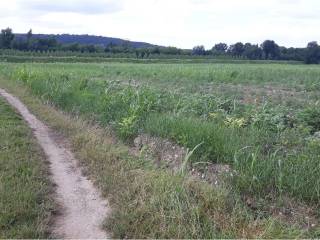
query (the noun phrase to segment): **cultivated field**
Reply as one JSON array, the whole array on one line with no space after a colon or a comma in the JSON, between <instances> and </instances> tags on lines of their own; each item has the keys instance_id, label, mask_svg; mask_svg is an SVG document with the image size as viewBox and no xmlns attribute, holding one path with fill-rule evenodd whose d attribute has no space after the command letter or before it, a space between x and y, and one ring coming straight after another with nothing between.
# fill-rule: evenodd
<instances>
[{"instance_id":1,"label":"cultivated field","mask_svg":"<svg viewBox=\"0 0 320 240\"><path fill-rule=\"evenodd\" d=\"M12 89L25 88L44 103L49 103L73 117L88 121L90 125L98 123L99 128L107 128L114 144L129 146L119 152L111 147L106 158L103 144L93 152L85 152L93 162L87 163L83 158L82 163L88 166L90 174L94 176L105 194L113 194L113 217L105 227L117 237L200 238L223 237L319 237L320 169L320 67L311 65L264 63L245 63L241 64L227 63L109 63L0 63L0 83ZM166 159L154 159L156 153L146 154L148 146L140 146L138 154L129 155L138 139L145 134L187 150L184 159L173 163L174 167L165 163ZM83 138L78 139L60 126L60 130L75 141L74 147L80 158L89 147ZM212 168L227 169L226 173L218 175L216 184L206 180L216 173L210 172ZM197 180L188 178L194 171L200 176ZM114 188L124 193L110 191Z\"/></svg>"}]
</instances>

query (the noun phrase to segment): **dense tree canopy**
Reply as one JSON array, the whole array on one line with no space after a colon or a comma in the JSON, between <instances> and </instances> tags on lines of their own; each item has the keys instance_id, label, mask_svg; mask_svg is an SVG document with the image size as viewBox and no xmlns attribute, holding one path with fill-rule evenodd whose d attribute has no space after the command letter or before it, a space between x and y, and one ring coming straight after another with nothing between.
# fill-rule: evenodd
<instances>
[{"instance_id":1,"label":"dense tree canopy","mask_svg":"<svg viewBox=\"0 0 320 240\"><path fill-rule=\"evenodd\" d=\"M223 54L227 51L228 47L229 46L225 43L218 43L217 45L216 43L212 49L212 51L219 54Z\"/></svg>"},{"instance_id":2,"label":"dense tree canopy","mask_svg":"<svg viewBox=\"0 0 320 240\"><path fill-rule=\"evenodd\" d=\"M264 53L266 59L279 59L280 55L279 46L272 40L267 40L263 42L261 46Z\"/></svg>"},{"instance_id":3,"label":"dense tree canopy","mask_svg":"<svg viewBox=\"0 0 320 240\"><path fill-rule=\"evenodd\" d=\"M310 64L318 64L320 61L320 48L317 42L313 41L313 42L308 43L306 53L305 59L305 63Z\"/></svg>"},{"instance_id":4,"label":"dense tree canopy","mask_svg":"<svg viewBox=\"0 0 320 240\"><path fill-rule=\"evenodd\" d=\"M3 48L11 48L11 44L14 38L14 34L12 33L12 29L9 28L1 30L0 45Z\"/></svg>"},{"instance_id":5,"label":"dense tree canopy","mask_svg":"<svg viewBox=\"0 0 320 240\"><path fill-rule=\"evenodd\" d=\"M240 57L242 56L245 50L244 48L244 44L240 42L238 42L235 44L230 46L228 50L229 51L231 55L235 56Z\"/></svg>"},{"instance_id":6,"label":"dense tree canopy","mask_svg":"<svg viewBox=\"0 0 320 240\"><path fill-rule=\"evenodd\" d=\"M205 55L206 53L205 49L203 45L198 45L200 46L195 46L192 51L192 54L195 55Z\"/></svg>"}]
</instances>

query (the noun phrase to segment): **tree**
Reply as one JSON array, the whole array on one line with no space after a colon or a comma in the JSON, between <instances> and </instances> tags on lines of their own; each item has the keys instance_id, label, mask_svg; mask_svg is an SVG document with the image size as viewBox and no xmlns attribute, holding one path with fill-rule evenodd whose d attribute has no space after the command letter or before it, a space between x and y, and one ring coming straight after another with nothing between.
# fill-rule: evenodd
<instances>
[{"instance_id":1,"label":"tree","mask_svg":"<svg viewBox=\"0 0 320 240\"><path fill-rule=\"evenodd\" d=\"M228 45L225 43L218 43L217 45L216 43L212 49L212 51L218 53L222 54L226 52L228 48Z\"/></svg>"},{"instance_id":2,"label":"tree","mask_svg":"<svg viewBox=\"0 0 320 240\"><path fill-rule=\"evenodd\" d=\"M205 49L203 45L199 45L201 46L195 46L192 51L192 54L195 55L205 55L206 53Z\"/></svg>"},{"instance_id":3,"label":"tree","mask_svg":"<svg viewBox=\"0 0 320 240\"><path fill-rule=\"evenodd\" d=\"M257 60L262 58L263 52L261 48L257 45L253 45L250 43L246 43L244 46L244 50L243 55L247 58L251 60Z\"/></svg>"},{"instance_id":4,"label":"tree","mask_svg":"<svg viewBox=\"0 0 320 240\"><path fill-rule=\"evenodd\" d=\"M74 44L70 44L67 49L70 51L75 52L76 52L80 51L80 48L79 43L72 43Z\"/></svg>"},{"instance_id":5,"label":"tree","mask_svg":"<svg viewBox=\"0 0 320 240\"><path fill-rule=\"evenodd\" d=\"M149 58L150 54L150 50L148 49L146 49L146 58Z\"/></svg>"},{"instance_id":6,"label":"tree","mask_svg":"<svg viewBox=\"0 0 320 240\"><path fill-rule=\"evenodd\" d=\"M264 53L266 59L278 59L280 55L280 50L278 45L272 40L267 40L263 42L261 46Z\"/></svg>"},{"instance_id":7,"label":"tree","mask_svg":"<svg viewBox=\"0 0 320 240\"><path fill-rule=\"evenodd\" d=\"M306 53L306 48L294 48L292 47L288 48L284 47L280 47L280 60L291 60L300 61L304 61Z\"/></svg>"},{"instance_id":8,"label":"tree","mask_svg":"<svg viewBox=\"0 0 320 240\"><path fill-rule=\"evenodd\" d=\"M135 51L136 56L137 60L139 58L140 54L138 50Z\"/></svg>"},{"instance_id":9,"label":"tree","mask_svg":"<svg viewBox=\"0 0 320 240\"><path fill-rule=\"evenodd\" d=\"M85 47L85 51L90 52L88 53L92 53L96 52L96 47L92 44L87 45Z\"/></svg>"},{"instance_id":10,"label":"tree","mask_svg":"<svg viewBox=\"0 0 320 240\"><path fill-rule=\"evenodd\" d=\"M144 58L146 53L144 52L146 51L141 51L141 58L143 59Z\"/></svg>"},{"instance_id":11,"label":"tree","mask_svg":"<svg viewBox=\"0 0 320 240\"><path fill-rule=\"evenodd\" d=\"M159 47L153 47L151 50L151 54L160 54L160 50Z\"/></svg>"},{"instance_id":12,"label":"tree","mask_svg":"<svg viewBox=\"0 0 320 240\"><path fill-rule=\"evenodd\" d=\"M125 40L121 45L121 46L123 50L122 52L126 53L130 52L130 50L131 46L129 41Z\"/></svg>"},{"instance_id":13,"label":"tree","mask_svg":"<svg viewBox=\"0 0 320 240\"><path fill-rule=\"evenodd\" d=\"M177 49L179 48L169 46L169 47L160 48L162 49L160 50L161 52L162 53L170 55L180 55L181 53L181 49Z\"/></svg>"},{"instance_id":14,"label":"tree","mask_svg":"<svg viewBox=\"0 0 320 240\"><path fill-rule=\"evenodd\" d=\"M235 44L230 46L229 48L229 52L234 56L238 56L238 57L242 56L243 53L245 49L244 48L244 44L240 42L239 42Z\"/></svg>"},{"instance_id":15,"label":"tree","mask_svg":"<svg viewBox=\"0 0 320 240\"><path fill-rule=\"evenodd\" d=\"M11 44L14 38L14 34L12 33L12 29L8 28L6 29L1 30L1 34L0 39L1 44L0 44L2 48L7 48L5 49L11 48Z\"/></svg>"},{"instance_id":16,"label":"tree","mask_svg":"<svg viewBox=\"0 0 320 240\"><path fill-rule=\"evenodd\" d=\"M29 42L31 40L32 36L33 36L32 29L30 29L27 34L27 41Z\"/></svg>"},{"instance_id":17,"label":"tree","mask_svg":"<svg viewBox=\"0 0 320 240\"><path fill-rule=\"evenodd\" d=\"M15 49L23 51L25 51L29 50L29 47L27 43L24 39L18 39L16 38L12 41L11 46L14 50Z\"/></svg>"},{"instance_id":18,"label":"tree","mask_svg":"<svg viewBox=\"0 0 320 240\"><path fill-rule=\"evenodd\" d=\"M40 38L35 40L32 46L32 49L42 51L56 50L58 43L56 39L54 38Z\"/></svg>"},{"instance_id":19,"label":"tree","mask_svg":"<svg viewBox=\"0 0 320 240\"><path fill-rule=\"evenodd\" d=\"M110 53L108 52L113 53L114 51L114 49L116 46L117 45L112 42L111 42L106 46L105 51L105 52Z\"/></svg>"},{"instance_id":20,"label":"tree","mask_svg":"<svg viewBox=\"0 0 320 240\"><path fill-rule=\"evenodd\" d=\"M307 64L318 64L320 60L320 48L317 42L313 41L313 42L308 43L306 53L304 62Z\"/></svg>"}]
</instances>

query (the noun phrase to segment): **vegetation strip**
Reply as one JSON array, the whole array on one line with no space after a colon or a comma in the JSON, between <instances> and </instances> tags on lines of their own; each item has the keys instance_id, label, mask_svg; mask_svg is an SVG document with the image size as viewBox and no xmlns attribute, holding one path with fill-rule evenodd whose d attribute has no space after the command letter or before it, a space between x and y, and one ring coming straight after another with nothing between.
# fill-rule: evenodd
<instances>
[{"instance_id":1,"label":"vegetation strip","mask_svg":"<svg viewBox=\"0 0 320 240\"><path fill-rule=\"evenodd\" d=\"M0 192L0 239L23 238L48 238L49 223L52 217L52 213L55 209L55 204L52 199L52 194L53 188L48 179L48 167L44 155L32 135L31 131L27 126L23 119L0 97Z\"/></svg>"},{"instance_id":2,"label":"vegetation strip","mask_svg":"<svg viewBox=\"0 0 320 240\"><path fill-rule=\"evenodd\" d=\"M260 44L255 44L238 42L234 44L229 45L225 43L217 43L210 49L206 50L203 45L196 46L191 49L181 49L174 47L170 47L158 46L147 43L126 41L126 40L110 38L98 36L78 35L70 35L66 34L60 35L33 34L31 29L27 34L14 34L10 28L1 29L0 40L0 49L4 49L4 52L10 55L46 55L46 54L58 56L84 56L106 58L132 58L149 60L150 59L195 59L200 58L204 59L255 60L268 60L303 61L307 64L317 64L320 60L320 47L316 41L309 42L306 48L297 48L280 46L272 40L266 40Z\"/></svg>"}]
</instances>

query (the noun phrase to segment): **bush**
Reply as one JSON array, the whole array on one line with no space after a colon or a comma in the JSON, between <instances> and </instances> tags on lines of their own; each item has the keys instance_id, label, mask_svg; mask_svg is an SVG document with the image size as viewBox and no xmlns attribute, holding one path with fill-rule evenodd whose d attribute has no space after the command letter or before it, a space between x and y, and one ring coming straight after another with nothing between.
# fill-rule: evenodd
<instances>
[{"instance_id":1,"label":"bush","mask_svg":"<svg viewBox=\"0 0 320 240\"><path fill-rule=\"evenodd\" d=\"M316 105L317 106L311 106L300 112L299 116L298 116L302 124L307 125L309 128L310 126L311 133L313 133L319 131L320 131L320 106Z\"/></svg>"}]
</instances>

